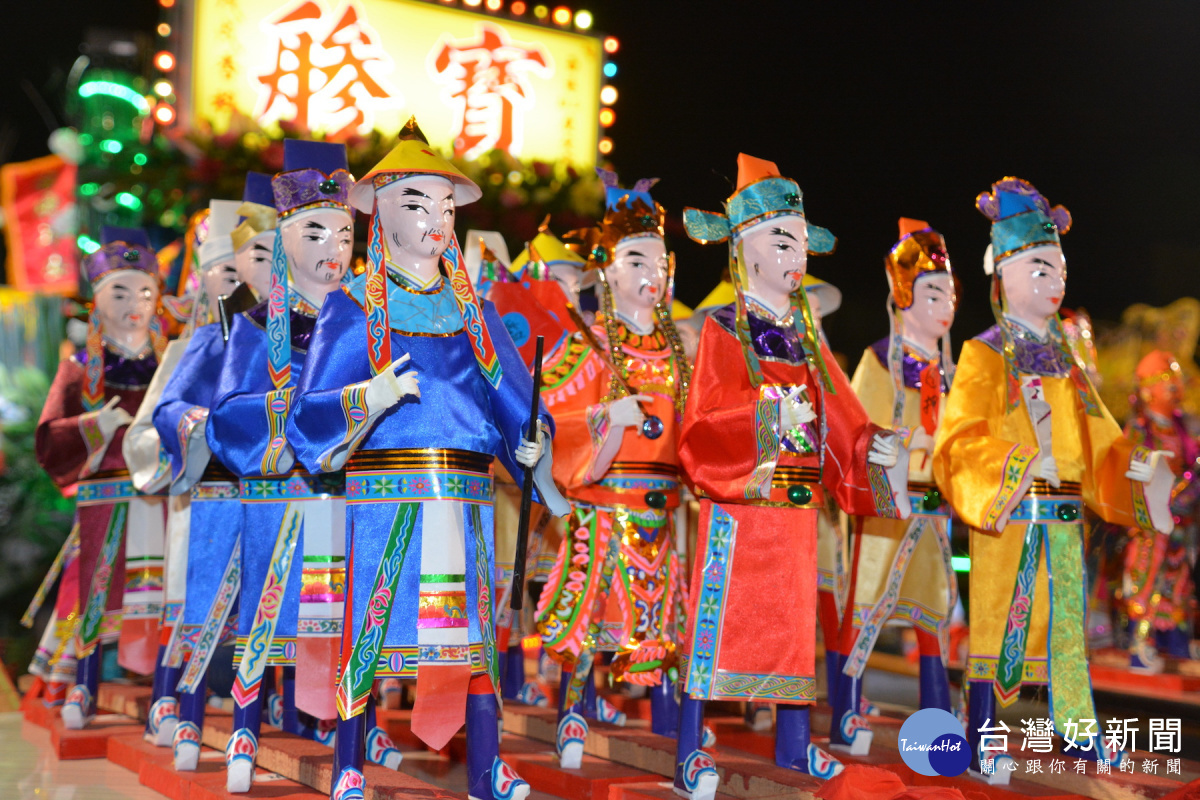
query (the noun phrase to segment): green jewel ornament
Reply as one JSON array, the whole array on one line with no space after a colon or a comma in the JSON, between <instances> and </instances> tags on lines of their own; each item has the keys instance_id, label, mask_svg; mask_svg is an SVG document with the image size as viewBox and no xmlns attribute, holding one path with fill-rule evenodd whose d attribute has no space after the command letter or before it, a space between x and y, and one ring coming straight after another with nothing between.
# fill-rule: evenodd
<instances>
[{"instance_id":1,"label":"green jewel ornament","mask_svg":"<svg viewBox=\"0 0 1200 800\"><path fill-rule=\"evenodd\" d=\"M603 264L609 259L606 251L603 247L599 246L594 247L591 253L592 259L598 263Z\"/></svg>"},{"instance_id":2,"label":"green jewel ornament","mask_svg":"<svg viewBox=\"0 0 1200 800\"><path fill-rule=\"evenodd\" d=\"M323 181L317 186L322 193L329 195L334 194L338 191L339 186L337 182L331 178Z\"/></svg>"},{"instance_id":3,"label":"green jewel ornament","mask_svg":"<svg viewBox=\"0 0 1200 800\"><path fill-rule=\"evenodd\" d=\"M645 493L644 500L648 506L653 509L660 510L666 507L667 499L664 492L655 490Z\"/></svg>"},{"instance_id":4,"label":"green jewel ornament","mask_svg":"<svg viewBox=\"0 0 1200 800\"><path fill-rule=\"evenodd\" d=\"M941 504L941 496L939 491L934 488L930 488L925 493L921 501L923 509L931 512L937 510Z\"/></svg>"},{"instance_id":5,"label":"green jewel ornament","mask_svg":"<svg viewBox=\"0 0 1200 800\"><path fill-rule=\"evenodd\" d=\"M789 206L793 207L797 206L800 202L800 197L798 193L793 192L785 195L784 200Z\"/></svg>"},{"instance_id":6,"label":"green jewel ornament","mask_svg":"<svg viewBox=\"0 0 1200 800\"><path fill-rule=\"evenodd\" d=\"M1064 522L1072 522L1078 519L1079 515L1079 510L1073 504L1063 503L1058 506L1055 513L1058 518Z\"/></svg>"},{"instance_id":7,"label":"green jewel ornament","mask_svg":"<svg viewBox=\"0 0 1200 800\"><path fill-rule=\"evenodd\" d=\"M655 227L655 217L651 215L643 215L640 219L642 226L646 228L650 228Z\"/></svg>"},{"instance_id":8,"label":"green jewel ornament","mask_svg":"<svg viewBox=\"0 0 1200 800\"><path fill-rule=\"evenodd\" d=\"M813 499L813 492L808 486L801 484L788 486L787 493L789 501L796 505L806 505Z\"/></svg>"},{"instance_id":9,"label":"green jewel ornament","mask_svg":"<svg viewBox=\"0 0 1200 800\"><path fill-rule=\"evenodd\" d=\"M1048 233L1052 233L1057 230L1057 226L1052 222L1044 222L1042 228Z\"/></svg>"},{"instance_id":10,"label":"green jewel ornament","mask_svg":"<svg viewBox=\"0 0 1200 800\"><path fill-rule=\"evenodd\" d=\"M126 249L122 256L125 260L131 263L137 262L141 257L139 249Z\"/></svg>"}]
</instances>

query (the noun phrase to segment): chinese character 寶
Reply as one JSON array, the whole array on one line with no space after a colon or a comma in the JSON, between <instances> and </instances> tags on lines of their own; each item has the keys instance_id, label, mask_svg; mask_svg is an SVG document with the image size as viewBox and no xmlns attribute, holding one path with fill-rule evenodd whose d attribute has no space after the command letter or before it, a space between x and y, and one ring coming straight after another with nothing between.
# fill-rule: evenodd
<instances>
[{"instance_id":1,"label":"chinese character \u5bf6","mask_svg":"<svg viewBox=\"0 0 1200 800\"><path fill-rule=\"evenodd\" d=\"M455 112L454 154L470 160L493 149L501 149L514 156L520 155L524 140L525 112L534 106L535 98L529 76L548 78L553 75L553 65L548 53L539 45L513 42L499 26L483 22L478 39L464 41L444 38L430 54L428 64L432 79L447 86L443 97Z\"/></svg>"}]
</instances>

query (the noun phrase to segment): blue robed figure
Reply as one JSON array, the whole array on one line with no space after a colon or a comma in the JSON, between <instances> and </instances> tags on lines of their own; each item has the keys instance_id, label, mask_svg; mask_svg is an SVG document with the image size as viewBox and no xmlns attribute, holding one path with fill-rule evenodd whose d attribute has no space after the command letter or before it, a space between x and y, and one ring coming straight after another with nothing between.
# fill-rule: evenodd
<instances>
[{"instance_id":1,"label":"blue robed figure","mask_svg":"<svg viewBox=\"0 0 1200 800\"><path fill-rule=\"evenodd\" d=\"M175 769L188 772L197 769L205 706L207 672L213 653L225 636L228 619L237 606L241 565L239 541L242 516L237 477L211 453L206 436L208 415L215 396L225 348L224 326L219 322L222 302L226 313L234 313L257 303L254 291L237 265L237 251L254 241L271 243L274 237L274 209L269 175L248 173L242 202L212 200L207 236L199 247L201 282L192 324L187 335L171 345L185 348L155 408L153 421L170 461L172 495L190 494L191 517L185 599L179 631L175 634L167 660L180 665L186 652L191 654L179 682L179 721L173 740ZM259 230L238 216L247 204L270 208L270 227Z\"/></svg>"},{"instance_id":2,"label":"blue robed figure","mask_svg":"<svg viewBox=\"0 0 1200 800\"><path fill-rule=\"evenodd\" d=\"M480 189L429 147L411 121L397 147L351 190L351 200L360 210L373 211L368 248L371 268L328 299L319 316L287 431L297 458L311 470L346 470L348 553L352 571L347 584L347 618L354 647L345 652L337 696L339 719L333 800L362 798L362 715L375 676L416 677L418 689L411 730L436 750L467 721L469 796L484 800L525 797L529 787L498 757L497 684L493 599L492 460L498 457L511 474L522 477L524 465L534 466L538 488L558 514L565 510L549 476L549 417L543 410L538 435L527 441L533 386L523 360L490 303L480 303L471 288L453 233L455 204L478 200Z\"/></svg>"},{"instance_id":3,"label":"blue robed figure","mask_svg":"<svg viewBox=\"0 0 1200 800\"><path fill-rule=\"evenodd\" d=\"M341 627L344 574L344 518L341 474L313 475L297 467L285 426L318 312L328 293L336 292L350 262L353 220L346 198L351 182L343 145L287 139L284 144L284 170L272 178L273 203L279 218L272 250L269 298L232 318L206 435L213 454L238 477L242 510L241 569L234 731L226 750L228 791L247 791L252 784L262 702L260 689L267 666L284 666L282 728L294 734L315 735L314 727L300 723L299 710L321 719L334 716L333 685Z\"/></svg>"}]
</instances>

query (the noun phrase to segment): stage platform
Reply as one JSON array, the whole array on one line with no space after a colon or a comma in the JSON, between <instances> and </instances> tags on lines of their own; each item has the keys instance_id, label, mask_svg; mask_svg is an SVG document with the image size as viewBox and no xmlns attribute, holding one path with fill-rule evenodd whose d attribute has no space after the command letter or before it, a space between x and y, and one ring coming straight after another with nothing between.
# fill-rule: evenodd
<instances>
[{"instance_id":1,"label":"stage platform","mask_svg":"<svg viewBox=\"0 0 1200 800\"><path fill-rule=\"evenodd\" d=\"M505 703L502 755L534 788L532 800L665 800L674 796L669 783L675 764L675 742L649 732L648 702L611 694L611 701L631 716L625 728L591 721L581 770L560 769L553 750L555 711ZM1085 775L1075 772L1075 759L1064 759L1065 769L1051 773L1051 754L1040 759L1041 771L1019 751L1020 729L1010 739L1010 752L1017 762L1011 785L993 788L971 778L929 778L910 771L898 756L897 741L903 715L873 717L874 747L869 757L858 758L836 751L843 763L887 770L912 789L937 786L957 790L966 800L1010 800L1019 796L1063 800L1200 800L1200 763L1180 758L1177 774L1168 774L1168 756L1137 752L1134 772L1097 775L1094 764L1087 763ZM137 775L137 783L173 800L209 800L232 797L224 792L224 748L233 723L228 711L210 708L205 721L200 769L192 773L175 773L169 749L149 746L140 735L151 689L138 685L104 684L100 690L101 714L93 727L80 732L63 730L54 710L37 703L25 703L24 719L48 727L46 749L58 759L105 758ZM736 705L713 703L706 719L719 738L713 752L721 776L720 799L766 800L786 797L804 800L818 796L823 782L773 765L773 732L752 732L735 713ZM437 800L465 797L465 736L461 732L440 752L431 752L411 733L409 710L380 710L378 717L406 758L399 773L368 764L368 798L383 800ZM317 800L327 796L332 773L332 751L326 746L263 725L255 787L247 797ZM816 744L826 746L831 713L820 704L811 712Z\"/></svg>"}]
</instances>

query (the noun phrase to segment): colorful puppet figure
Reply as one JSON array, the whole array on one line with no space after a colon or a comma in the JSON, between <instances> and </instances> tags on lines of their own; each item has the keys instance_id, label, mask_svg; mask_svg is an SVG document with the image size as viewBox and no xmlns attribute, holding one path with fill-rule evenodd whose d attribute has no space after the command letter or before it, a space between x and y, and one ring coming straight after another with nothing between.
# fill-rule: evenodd
<instances>
[{"instance_id":1,"label":"colorful puppet figure","mask_svg":"<svg viewBox=\"0 0 1200 800\"><path fill-rule=\"evenodd\" d=\"M61 711L67 728L83 728L94 715L100 668L100 643L119 640L118 658L122 666L142 674L153 674L158 641L157 622L161 612L164 523L163 498L139 494L134 487L121 449L122 439L150 383L166 343L157 314L161 286L156 258L144 231L106 228L102 234L103 246L84 261L84 271L94 293L85 351L60 363L36 431L37 460L61 488L75 485L80 548L74 580L60 589L57 612L60 619L73 619L78 678Z\"/></svg>"},{"instance_id":2,"label":"colorful puppet figure","mask_svg":"<svg viewBox=\"0 0 1200 800\"><path fill-rule=\"evenodd\" d=\"M549 215L538 228L537 233L524 250L513 261L510 270L524 279L535 281L551 281L557 284L568 302L578 309L580 292L583 285L587 260L564 243L549 230Z\"/></svg>"},{"instance_id":3,"label":"colorful puppet figure","mask_svg":"<svg viewBox=\"0 0 1200 800\"><path fill-rule=\"evenodd\" d=\"M562 355L543 371L543 397L558 426L556 477L574 503L557 560L538 605L537 622L546 652L564 664L560 688L557 748L564 768L579 768L587 731L583 711L610 722L616 716L601 698L598 710L591 707L592 665L596 651L616 652L610 668L614 679L651 688L653 731L665 735L675 735L678 714L673 683L667 675L676 666L682 598L682 569L675 550L674 509L679 506L678 426L692 370L669 314L672 261L663 238L664 209L648 193L655 180L640 180L632 190L619 188L615 173L599 172L606 186L606 212L599 226L566 235L579 242L597 279L602 311L591 328L574 333Z\"/></svg>"},{"instance_id":4,"label":"colorful puppet figure","mask_svg":"<svg viewBox=\"0 0 1200 800\"><path fill-rule=\"evenodd\" d=\"M534 237L509 268L517 279L492 285L489 296L522 356L531 368L538 335L544 338L543 374L557 373L571 352L571 333L578 329L571 317L571 309L578 313L579 292L586 261L548 231L548 216ZM504 697L531 705L548 706L549 698L540 682L525 680L525 655L520 643L524 634L535 630L536 604L553 568L562 537L562 522L549 514L541 514L530 530L526 566L526 583L532 601L525 601L523 614L512 614L504 602L498 616L497 638L505 651L502 679ZM543 383L544 401L548 407L554 403L554 397L566 395L562 384L548 388ZM498 564L504 513L498 498L496 515ZM544 650L539 650L539 665L545 662Z\"/></svg>"},{"instance_id":5,"label":"colorful puppet figure","mask_svg":"<svg viewBox=\"0 0 1200 800\"><path fill-rule=\"evenodd\" d=\"M237 201L213 200L204 212L195 216L188 232L190 246L186 249L185 260L195 264L200 288L192 298L192 319L181 337L169 343L136 415L123 440L123 452L135 487L142 492L162 492L171 482L172 474L169 442L176 437L173 426L166 445L153 421L153 414L179 364L197 320L207 314L208 297L227 292L235 285L230 234L237 222ZM164 582L165 599L160 627L160 644L155 668L152 701L147 717L147 738L162 746L171 746L177 732L178 714L177 687L182 671L183 645L181 619L186 593L191 512L190 497L173 491L167 501L167 529Z\"/></svg>"},{"instance_id":6,"label":"colorful puppet figure","mask_svg":"<svg viewBox=\"0 0 1200 800\"><path fill-rule=\"evenodd\" d=\"M1134 416L1127 425L1126 434L1138 444L1173 454L1167 460L1175 479L1170 507L1177 526L1171 535L1131 528L1126 548L1123 595L1130 628L1131 667L1140 671L1159 672L1163 666L1159 651L1178 659L1190 658L1194 605L1193 562L1187 548L1195 545L1195 526L1200 520L1200 437L1197 421L1182 412L1184 376L1177 360L1169 353L1159 350L1148 353L1135 370L1138 384Z\"/></svg>"},{"instance_id":7,"label":"colorful puppet figure","mask_svg":"<svg viewBox=\"0 0 1200 800\"><path fill-rule=\"evenodd\" d=\"M688 605L684 692L675 780L676 793L692 798L712 798L719 780L712 758L700 750L703 702L710 699L765 701L777 703L776 763L824 778L838 773L842 765L811 743L808 706L816 700L814 661L817 584L817 517L827 491L848 514L908 517L907 454L896 435L871 423L818 332L802 286L808 255L832 253L836 241L829 231L806 223L799 185L781 176L774 164L741 154L736 192L725 202L726 215L686 209L683 216L689 236L702 243L729 241L736 302L717 311L704 324L680 439L680 461L701 502L700 531Z\"/></svg>"},{"instance_id":8,"label":"colorful puppet figure","mask_svg":"<svg viewBox=\"0 0 1200 800\"><path fill-rule=\"evenodd\" d=\"M228 790L247 791L252 781L265 668L283 665L282 718L272 717L288 732L312 735L312 728L300 722L299 710L320 720L334 716L333 687L340 641L345 564L344 500L341 474L313 474L299 468L286 427L318 312L330 293L337 294L351 257L353 217L346 199L352 179L347 170L344 145L285 139L284 169L271 180L278 224L273 247L269 298L233 318L205 434L213 457L240 478L242 518L237 676L233 688L235 703L234 731L226 750Z\"/></svg>"},{"instance_id":9,"label":"colorful puppet figure","mask_svg":"<svg viewBox=\"0 0 1200 800\"><path fill-rule=\"evenodd\" d=\"M242 303L237 311L248 309L255 302L251 288L238 282L236 246L245 243L247 221L237 220L246 203L271 204L266 233L273 241L274 209L269 176L253 172L247 176L244 202L213 201L208 236L199 250L200 292L192 325L168 350L167 363L174 354L178 359L154 411L154 422L170 460L171 498L188 498L191 510L186 591L182 619L167 657L172 665L182 665L185 652L191 654L179 678L179 722L172 740L175 769L187 771L197 769L205 707L207 670L216 647L221 643L240 588L240 551L237 545L242 523L237 477L212 456L206 438L207 422L221 370L225 341L221 315L233 310L227 297Z\"/></svg>"},{"instance_id":10,"label":"colorful puppet figure","mask_svg":"<svg viewBox=\"0 0 1200 800\"><path fill-rule=\"evenodd\" d=\"M991 297L996 325L963 345L953 387L946 400L934 454L934 473L939 490L971 530L970 651L966 672L973 774L993 783L1009 782L1009 756L980 751L982 729L993 724L996 700L1004 707L1016 700L1022 683L1048 685L1056 733L1068 736L1066 755L1119 762L1122 753L1109 753L1098 729L1087 731L1080 721L1097 719L1089 680L1085 636L1084 503L1107 522L1169 533L1173 525L1167 504L1172 478L1164 456L1123 436L1077 361L1070 355L1058 315L1066 284L1066 266L1059 240L1072 221L1065 207L1051 205L1030 183L1007 177L976 198L977 208L992 221L991 242L985 256L985 271L993 277Z\"/></svg>"},{"instance_id":11,"label":"colorful puppet figure","mask_svg":"<svg viewBox=\"0 0 1200 800\"><path fill-rule=\"evenodd\" d=\"M943 643L947 641L949 617L958 593L951 563L949 512L932 481L932 451L943 398L954 372L948 340L956 304L954 280L943 237L923 221L901 218L899 225L900 238L884 260L890 289L888 303L891 334L866 349L850 384L873 422L882 426L904 431L910 454L908 484L912 515L907 522L875 518L855 519L849 582L855 593L842 622L833 665L831 745L848 747L852 754L866 755L873 737L860 709L862 671L883 626L894 619L913 625L920 650L920 706L952 710Z\"/></svg>"},{"instance_id":12,"label":"colorful puppet figure","mask_svg":"<svg viewBox=\"0 0 1200 800\"><path fill-rule=\"evenodd\" d=\"M417 678L412 732L437 750L467 721L468 795L483 800L526 797L529 787L498 756L499 661L494 640L492 493L492 461L497 457L518 481L531 466L539 492L561 515L566 509L551 480L548 414L536 434L528 431L533 381L493 308L474 294L453 229L456 206L479 199L481 190L432 149L411 119L394 149L349 192L352 204L371 215L368 270L326 301L317 321L287 434L300 462L316 472L345 469L351 573L346 582L346 629L337 694L338 726L332 800L363 798L364 715L375 676Z\"/></svg>"}]
</instances>

